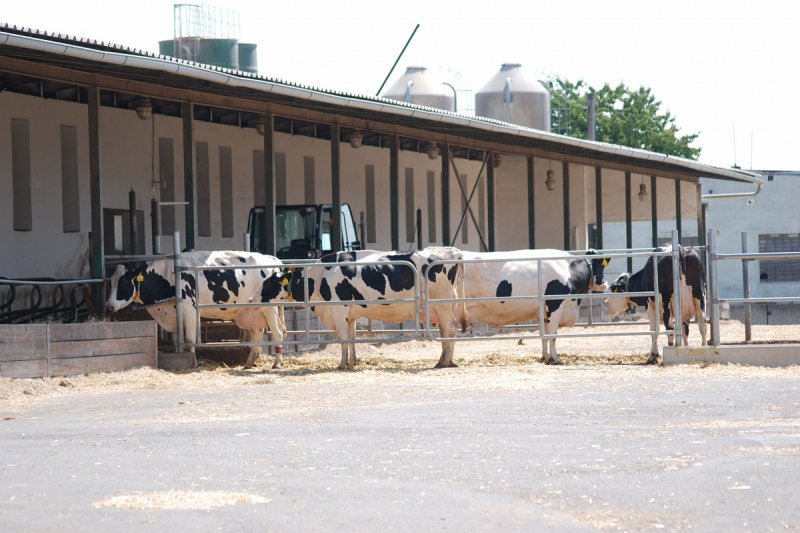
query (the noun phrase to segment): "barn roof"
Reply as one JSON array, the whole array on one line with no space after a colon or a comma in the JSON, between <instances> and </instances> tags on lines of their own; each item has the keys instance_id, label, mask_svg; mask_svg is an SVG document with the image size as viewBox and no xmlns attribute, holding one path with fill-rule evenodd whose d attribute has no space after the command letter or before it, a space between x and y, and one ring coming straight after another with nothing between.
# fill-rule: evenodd
<instances>
[{"instance_id":1,"label":"barn roof","mask_svg":"<svg viewBox=\"0 0 800 533\"><path fill-rule=\"evenodd\" d=\"M6 25L0 25L0 83L8 88L16 88L36 77L50 81L83 85L90 79L103 89L105 81L113 79L119 82L113 90L147 94L146 87L160 87L166 99L180 91L184 94L214 96L218 102L228 102L241 108L243 102L252 102L250 121L256 121L265 104L276 105L280 109L303 109L308 117L334 115L345 120L344 125L359 130L363 126L392 124L404 133L431 142L454 142L476 150L491 150L503 153L544 156L619 169L631 168L635 172L682 177L705 177L753 183L761 183L758 173L707 165L693 160L615 145L569 137L482 117L470 116L383 98L325 89L155 54L118 45ZM53 89L50 98L71 93L63 87ZM381 145L380 133L370 142Z\"/></svg>"}]
</instances>

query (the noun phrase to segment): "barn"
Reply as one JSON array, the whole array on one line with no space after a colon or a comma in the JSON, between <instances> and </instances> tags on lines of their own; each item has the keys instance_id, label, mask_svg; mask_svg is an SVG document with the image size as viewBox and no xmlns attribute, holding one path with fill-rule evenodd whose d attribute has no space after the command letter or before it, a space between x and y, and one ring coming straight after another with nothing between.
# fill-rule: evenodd
<instances>
[{"instance_id":1,"label":"barn","mask_svg":"<svg viewBox=\"0 0 800 533\"><path fill-rule=\"evenodd\" d=\"M4 25L0 27L0 217L0 276L12 279L43 278L58 280L105 277L108 257L173 251L173 233L180 232L183 247L198 249L242 249L250 208L263 204L265 228L274 228L275 205L330 203L335 214L344 202L350 205L362 230L359 236L364 248L405 250L439 243L469 250L632 248L652 245L672 231L704 241L700 177L757 185L757 174L639 150L571 138L499 118L473 116L399 100L342 93L134 50L126 47ZM335 244L342 230L337 216L333 216L331 234ZM102 290L96 290L93 309L102 315ZM632 231L636 224L649 226L650 232ZM275 241L267 238L267 251L275 251Z\"/></svg>"}]
</instances>

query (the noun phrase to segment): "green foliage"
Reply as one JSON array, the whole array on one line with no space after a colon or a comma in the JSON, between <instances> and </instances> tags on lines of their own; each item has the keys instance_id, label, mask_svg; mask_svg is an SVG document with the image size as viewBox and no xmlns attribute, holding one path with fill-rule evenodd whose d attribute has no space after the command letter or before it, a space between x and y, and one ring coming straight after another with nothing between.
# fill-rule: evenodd
<instances>
[{"instance_id":1,"label":"green foliage","mask_svg":"<svg viewBox=\"0 0 800 533\"><path fill-rule=\"evenodd\" d=\"M702 149L690 146L700 134L680 135L674 118L668 111L660 112L661 102L656 100L649 88L641 87L634 91L622 84L612 87L608 84L596 90L585 84L582 80L574 83L556 77L547 82L551 92L551 131L585 140L588 125L587 94L595 91L596 125L595 140L603 142L692 159L697 159Z\"/></svg>"}]
</instances>

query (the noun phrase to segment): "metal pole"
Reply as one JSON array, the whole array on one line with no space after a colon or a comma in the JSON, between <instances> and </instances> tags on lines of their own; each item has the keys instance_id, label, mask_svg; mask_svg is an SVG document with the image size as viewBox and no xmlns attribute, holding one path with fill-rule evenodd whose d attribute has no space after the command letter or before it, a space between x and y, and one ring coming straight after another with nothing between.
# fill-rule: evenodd
<instances>
[{"instance_id":1,"label":"metal pole","mask_svg":"<svg viewBox=\"0 0 800 533\"><path fill-rule=\"evenodd\" d=\"M410 36L404 46L391 68L383 82L378 90L375 95L376 97L379 96L389 78L397 65L397 64L405 52L407 48L414 36L420 25L416 23L416 25Z\"/></svg>"},{"instance_id":2,"label":"metal pole","mask_svg":"<svg viewBox=\"0 0 800 533\"><path fill-rule=\"evenodd\" d=\"M251 251L250 246L250 234L246 231L243 235L243 247L244 251L249 252Z\"/></svg>"},{"instance_id":3,"label":"metal pole","mask_svg":"<svg viewBox=\"0 0 800 533\"><path fill-rule=\"evenodd\" d=\"M720 343L720 338L718 286L716 247L717 230L712 228L708 232L709 266L709 284L711 320L711 344L718 347Z\"/></svg>"},{"instance_id":4,"label":"metal pole","mask_svg":"<svg viewBox=\"0 0 800 533\"><path fill-rule=\"evenodd\" d=\"M750 342L752 338L752 322L751 305L748 301L744 306L745 342ZM746 299L750 298L749 269L749 259L742 259L743 289L743 297ZM747 247L747 232L742 232L741 235L742 249L742 253L745 254L748 252Z\"/></svg>"},{"instance_id":5,"label":"metal pole","mask_svg":"<svg viewBox=\"0 0 800 533\"><path fill-rule=\"evenodd\" d=\"M152 241L152 250L154 255L160 255L161 253L160 239L161 229L160 202L154 198L151 201Z\"/></svg>"},{"instance_id":6,"label":"metal pole","mask_svg":"<svg viewBox=\"0 0 800 533\"><path fill-rule=\"evenodd\" d=\"M417 241L418 249L423 249L422 242L422 212L419 207L416 211L416 221L417 237Z\"/></svg>"},{"instance_id":7,"label":"metal pole","mask_svg":"<svg viewBox=\"0 0 800 533\"><path fill-rule=\"evenodd\" d=\"M681 307L682 303L681 270L681 250L679 244L678 233L678 229L672 229L672 255L673 277L672 281L673 285L673 300L674 304L673 308L674 326L674 345L676 348L681 345L681 341L683 330Z\"/></svg>"}]
</instances>

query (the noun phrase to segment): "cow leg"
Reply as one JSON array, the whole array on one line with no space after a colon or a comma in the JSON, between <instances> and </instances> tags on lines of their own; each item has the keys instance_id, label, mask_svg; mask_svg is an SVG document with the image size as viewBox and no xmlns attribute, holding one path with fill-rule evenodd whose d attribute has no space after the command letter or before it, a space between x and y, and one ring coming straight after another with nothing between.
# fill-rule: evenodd
<instances>
[{"instance_id":1,"label":"cow leg","mask_svg":"<svg viewBox=\"0 0 800 533\"><path fill-rule=\"evenodd\" d=\"M355 342L349 342L348 347L349 351L347 365L348 369L353 370L356 365L356 353ZM356 323L357 319L347 319L348 329L348 338L352 339L356 339Z\"/></svg>"},{"instance_id":2,"label":"cow leg","mask_svg":"<svg viewBox=\"0 0 800 533\"><path fill-rule=\"evenodd\" d=\"M281 344L285 338L286 332L285 320L283 306L275 308L267 308L263 310L273 339L277 343L274 348L275 356L274 362L272 368L275 369L281 368L283 363L283 348Z\"/></svg>"},{"instance_id":3,"label":"cow leg","mask_svg":"<svg viewBox=\"0 0 800 533\"><path fill-rule=\"evenodd\" d=\"M651 336L651 348L646 364L653 364L657 363L659 354L658 347L658 335L654 332ZM654 302L648 300L647 313L650 330L655 331L657 320Z\"/></svg>"},{"instance_id":4,"label":"cow leg","mask_svg":"<svg viewBox=\"0 0 800 533\"><path fill-rule=\"evenodd\" d=\"M453 362L454 349L455 345L455 340L450 340L448 341L442 341L442 346L443 348L438 362L434 368L448 368L457 367L458 365ZM453 338L456 334L456 329L455 324L439 324L440 334L442 338Z\"/></svg>"},{"instance_id":5,"label":"cow leg","mask_svg":"<svg viewBox=\"0 0 800 533\"><path fill-rule=\"evenodd\" d=\"M183 324L178 327L183 327L184 336L184 340L187 345L191 346L189 351L193 353L195 352L194 344L198 342L197 335L197 320L195 307L186 302L182 304L182 320Z\"/></svg>"},{"instance_id":6,"label":"cow leg","mask_svg":"<svg viewBox=\"0 0 800 533\"><path fill-rule=\"evenodd\" d=\"M707 345L707 326L704 314L703 305L700 299L695 298L693 299L695 310L695 314L698 325L700 331L702 347Z\"/></svg>"},{"instance_id":7,"label":"cow leg","mask_svg":"<svg viewBox=\"0 0 800 533\"><path fill-rule=\"evenodd\" d=\"M257 344L250 347L248 357L244 365L245 370L253 367L260 353L260 346ZM246 330L242 330L249 333L246 335L249 341L255 343L260 343L264 334L264 330L259 328Z\"/></svg>"},{"instance_id":8,"label":"cow leg","mask_svg":"<svg viewBox=\"0 0 800 533\"><path fill-rule=\"evenodd\" d=\"M544 364L558 365L562 364L556 352L555 343L555 338L551 339L542 339L542 355L541 362L546 363ZM544 321L544 334L547 335L556 333L558 325L558 323L552 315L550 318Z\"/></svg>"},{"instance_id":9,"label":"cow leg","mask_svg":"<svg viewBox=\"0 0 800 533\"><path fill-rule=\"evenodd\" d=\"M333 315L334 328L337 336L340 340L341 346L341 359L338 368L340 370L344 370L348 368L349 354L349 343L343 340L351 338L349 335L349 327L346 315L348 312L345 307L341 312L334 312Z\"/></svg>"}]
</instances>

